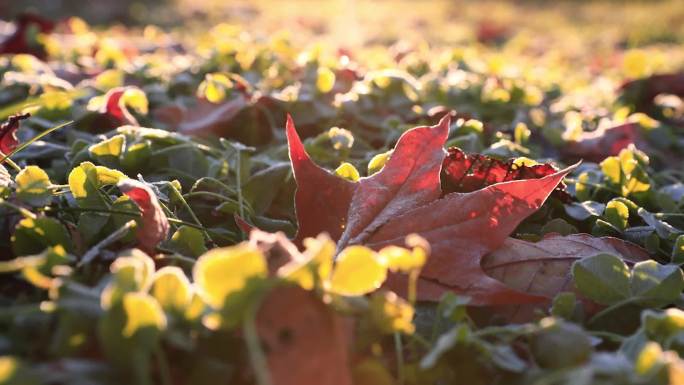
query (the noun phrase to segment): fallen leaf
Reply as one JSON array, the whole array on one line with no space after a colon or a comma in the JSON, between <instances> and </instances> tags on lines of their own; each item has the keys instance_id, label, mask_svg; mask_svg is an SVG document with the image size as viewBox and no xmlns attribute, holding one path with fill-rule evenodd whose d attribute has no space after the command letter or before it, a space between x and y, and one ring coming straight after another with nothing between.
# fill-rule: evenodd
<instances>
[{"instance_id":1,"label":"fallen leaf","mask_svg":"<svg viewBox=\"0 0 684 385\"><path fill-rule=\"evenodd\" d=\"M20 125L20 121L30 118L30 113L25 113L27 114L22 114L10 116L5 122L0 125L0 152L5 155L10 154L16 148L18 144L18 140L16 136L16 132Z\"/></svg>"},{"instance_id":2,"label":"fallen leaf","mask_svg":"<svg viewBox=\"0 0 684 385\"><path fill-rule=\"evenodd\" d=\"M40 16L30 13L24 13L19 15L15 23L16 29L12 35L0 43L0 54L31 54L42 60L46 59L46 53L43 47L29 40L29 31L32 27L36 28L38 32L46 34L51 32L55 27L53 22Z\"/></svg>"},{"instance_id":3,"label":"fallen leaf","mask_svg":"<svg viewBox=\"0 0 684 385\"><path fill-rule=\"evenodd\" d=\"M154 254L157 245L162 241L166 239L169 228L169 222L160 205L155 194L148 186L141 182L130 179L124 179L117 184L118 188L133 201L134 201L141 211L142 217L142 224L136 228L136 236L140 248L150 255Z\"/></svg>"},{"instance_id":4,"label":"fallen leaf","mask_svg":"<svg viewBox=\"0 0 684 385\"><path fill-rule=\"evenodd\" d=\"M197 98L196 104L190 108L176 106L172 109L157 111L169 119L176 119L175 122L165 121L181 132L190 135L216 135L237 140L248 145L266 144L272 138L271 118L267 114L273 99L265 96L254 99L240 93L231 99L220 103L213 103L203 98Z\"/></svg>"},{"instance_id":5,"label":"fallen leaf","mask_svg":"<svg viewBox=\"0 0 684 385\"><path fill-rule=\"evenodd\" d=\"M482 268L491 277L514 289L535 294L551 299L557 294L564 291L571 291L576 292L571 275L571 267L574 262L588 256L605 253L617 256L623 259L626 263L630 264L649 259L647 251L638 246L618 238L606 237L594 237L588 234L574 234L566 236L555 234L550 234L538 242L530 242L518 239L508 238L500 248L489 254L482 259ZM510 316L516 321L529 320L534 308L516 307Z\"/></svg>"},{"instance_id":6,"label":"fallen leaf","mask_svg":"<svg viewBox=\"0 0 684 385\"><path fill-rule=\"evenodd\" d=\"M272 290L263 301L256 317L256 329L267 357L271 378L275 385L348 385L352 384L348 353L350 344L348 328L341 317L336 314L312 293L297 286L289 286Z\"/></svg>"},{"instance_id":7,"label":"fallen leaf","mask_svg":"<svg viewBox=\"0 0 684 385\"><path fill-rule=\"evenodd\" d=\"M357 184L337 176L314 164L305 149L297 133L292 118L288 116L286 126L287 137L289 145L289 154L297 186L295 197L295 204L297 219L299 227L294 242L299 245L304 238L315 237L321 232L326 231L334 241L339 239L345 227L347 213L352 196L356 190Z\"/></svg>"},{"instance_id":8,"label":"fallen leaf","mask_svg":"<svg viewBox=\"0 0 684 385\"><path fill-rule=\"evenodd\" d=\"M442 165L442 183L443 193L458 192L471 192L492 184L514 180L537 179L556 173L556 169L549 163L529 165L519 163L514 159L504 161L479 154L467 154L457 147L448 148L448 154ZM565 185L561 182L554 191L554 195L564 201L570 201L570 197L565 191Z\"/></svg>"},{"instance_id":9,"label":"fallen leaf","mask_svg":"<svg viewBox=\"0 0 684 385\"><path fill-rule=\"evenodd\" d=\"M642 111L647 112L653 105L654 99L660 94L673 94L681 97L684 96L684 73L672 73L668 74L659 74L644 78L630 81L623 84L620 88L624 98L635 105L638 111Z\"/></svg>"},{"instance_id":10,"label":"fallen leaf","mask_svg":"<svg viewBox=\"0 0 684 385\"><path fill-rule=\"evenodd\" d=\"M449 129L449 116L445 116L436 126L414 128L404 133L397 143L392 156L381 171L356 183L337 177L315 165L307 155L291 121L286 124L291 158L298 189L295 198L299 228L297 240L326 231L338 244L338 251L350 244L362 244L377 249L390 245L402 245L407 235L417 233L430 243L432 252L422 271L418 289L418 300L438 300L444 292L453 291L470 297L473 305L492 305L543 301L544 297L525 293L511 288L487 275L480 266L480 258L500 247L521 221L536 211L572 168L565 169L537 179L519 180L497 183L469 193L452 193L441 197L440 170L446 153L443 148ZM406 276L390 274L387 285L397 292L406 292Z\"/></svg>"},{"instance_id":11,"label":"fallen leaf","mask_svg":"<svg viewBox=\"0 0 684 385\"><path fill-rule=\"evenodd\" d=\"M635 144L639 149L648 149L648 142L642 136L640 127L638 123L627 123L621 125L605 128L601 128L591 132L583 132L579 138L568 142L561 150L564 156L569 158L576 159L581 158L590 161L599 162L608 157L617 155L631 144Z\"/></svg>"}]
</instances>

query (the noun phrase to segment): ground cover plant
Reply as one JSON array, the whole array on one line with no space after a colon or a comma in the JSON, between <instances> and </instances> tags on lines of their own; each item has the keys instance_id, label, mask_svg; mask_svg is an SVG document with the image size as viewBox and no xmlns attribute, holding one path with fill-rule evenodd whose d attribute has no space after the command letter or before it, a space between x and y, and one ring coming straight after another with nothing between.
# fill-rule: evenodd
<instances>
[{"instance_id":1,"label":"ground cover plant","mask_svg":"<svg viewBox=\"0 0 684 385\"><path fill-rule=\"evenodd\" d=\"M684 384L684 273L684 28L684 10L673 1L646 5L589 2L578 5L425 2L423 11L408 2L359 2L355 12L332 2L291 17L278 3L222 8L221 4L204 5L207 15L178 16L188 25L91 25L77 16L59 17L23 10L0 26L0 384L383 384Z\"/></svg>"}]
</instances>

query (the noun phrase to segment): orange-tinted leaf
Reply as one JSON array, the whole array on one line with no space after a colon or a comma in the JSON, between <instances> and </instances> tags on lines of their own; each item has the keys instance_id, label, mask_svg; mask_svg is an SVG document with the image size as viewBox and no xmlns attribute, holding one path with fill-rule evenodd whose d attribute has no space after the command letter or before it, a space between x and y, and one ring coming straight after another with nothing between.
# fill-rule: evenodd
<instances>
[{"instance_id":1,"label":"orange-tinted leaf","mask_svg":"<svg viewBox=\"0 0 684 385\"><path fill-rule=\"evenodd\" d=\"M136 228L136 236L140 248L149 254L153 254L157 245L162 241L166 239L169 228L169 222L160 205L155 194L148 186L141 182L130 179L125 179L117 184L118 188L133 201L138 205L142 215L142 225Z\"/></svg>"},{"instance_id":2,"label":"orange-tinted leaf","mask_svg":"<svg viewBox=\"0 0 684 385\"><path fill-rule=\"evenodd\" d=\"M20 125L20 121L29 118L31 114L25 113L27 114L16 115L10 116L7 121L0 125L0 152L5 155L7 155L13 151L18 145L18 141L16 136L16 132Z\"/></svg>"},{"instance_id":3,"label":"orange-tinted leaf","mask_svg":"<svg viewBox=\"0 0 684 385\"><path fill-rule=\"evenodd\" d=\"M297 286L290 286L276 289L270 292L263 302L256 318L257 331L266 352L272 381L276 385L352 385L348 354L350 343L348 330L342 318L336 314L312 293Z\"/></svg>"}]
</instances>

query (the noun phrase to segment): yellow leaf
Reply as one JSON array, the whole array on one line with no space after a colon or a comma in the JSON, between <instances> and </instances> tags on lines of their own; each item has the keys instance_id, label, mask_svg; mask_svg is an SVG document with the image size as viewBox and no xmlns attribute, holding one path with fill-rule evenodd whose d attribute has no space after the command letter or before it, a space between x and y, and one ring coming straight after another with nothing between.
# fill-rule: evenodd
<instances>
[{"instance_id":1,"label":"yellow leaf","mask_svg":"<svg viewBox=\"0 0 684 385\"><path fill-rule=\"evenodd\" d=\"M165 310L182 312L190 305L193 295L190 282L181 269L175 266L166 266L155 273L151 289L151 294Z\"/></svg>"},{"instance_id":2,"label":"yellow leaf","mask_svg":"<svg viewBox=\"0 0 684 385\"><path fill-rule=\"evenodd\" d=\"M607 203L604 213L609 223L610 223L619 229L623 230L627 227L629 216L629 210L627 206L623 203L614 199Z\"/></svg>"},{"instance_id":3,"label":"yellow leaf","mask_svg":"<svg viewBox=\"0 0 684 385\"><path fill-rule=\"evenodd\" d=\"M293 261L278 269L278 276L296 283L306 290L312 290L316 284L324 282L329 278L332 267L332 263L335 250L335 243L324 233L315 238L306 238L303 242L306 249L304 253L305 257L303 261Z\"/></svg>"},{"instance_id":4,"label":"yellow leaf","mask_svg":"<svg viewBox=\"0 0 684 385\"><path fill-rule=\"evenodd\" d=\"M335 73L326 67L319 67L317 70L317 75L316 86L320 93L325 93L329 92L333 89L335 82L336 78Z\"/></svg>"},{"instance_id":5,"label":"yellow leaf","mask_svg":"<svg viewBox=\"0 0 684 385\"><path fill-rule=\"evenodd\" d=\"M399 271L407 273L413 270L419 269L426 263L426 253L420 248L415 248L412 250L396 246L387 246L380 250L379 254L386 262L390 270L395 271Z\"/></svg>"},{"instance_id":6,"label":"yellow leaf","mask_svg":"<svg viewBox=\"0 0 684 385\"><path fill-rule=\"evenodd\" d=\"M121 102L127 106L142 114L147 114L148 110L148 100L145 93L141 89L134 87L128 87L124 92L121 98Z\"/></svg>"},{"instance_id":7,"label":"yellow leaf","mask_svg":"<svg viewBox=\"0 0 684 385\"><path fill-rule=\"evenodd\" d=\"M637 78L649 75L651 70L649 60L649 55L645 51L641 50L630 50L624 55L623 60L623 70L626 76L630 78Z\"/></svg>"},{"instance_id":8,"label":"yellow leaf","mask_svg":"<svg viewBox=\"0 0 684 385\"><path fill-rule=\"evenodd\" d=\"M48 204L51 198L52 194L50 190L51 182L46 172L37 166L28 166L17 174L15 179L17 186L17 196L24 201L35 206L39 206Z\"/></svg>"},{"instance_id":9,"label":"yellow leaf","mask_svg":"<svg viewBox=\"0 0 684 385\"><path fill-rule=\"evenodd\" d=\"M51 110L64 110L69 108L72 104L73 95L68 92L64 91L47 91L40 96L40 100L42 104L46 109Z\"/></svg>"},{"instance_id":10,"label":"yellow leaf","mask_svg":"<svg viewBox=\"0 0 684 385\"><path fill-rule=\"evenodd\" d=\"M14 357L10 356L0 356L0 384L11 384L10 380L11 381L14 379L16 374L19 370L20 365L18 360Z\"/></svg>"},{"instance_id":11,"label":"yellow leaf","mask_svg":"<svg viewBox=\"0 0 684 385\"><path fill-rule=\"evenodd\" d=\"M166 328L167 320L161 307L157 301L149 295L144 293L136 292L125 294L123 298L123 307L126 314L126 324L122 332L125 337L131 337L140 330L148 328L152 328L158 330L163 330Z\"/></svg>"},{"instance_id":12,"label":"yellow leaf","mask_svg":"<svg viewBox=\"0 0 684 385\"><path fill-rule=\"evenodd\" d=\"M194 293L191 300L190 304L186 308L184 315L186 319L190 321L194 321L198 319L203 313L206 306L205 302L202 299L197 293Z\"/></svg>"},{"instance_id":13,"label":"yellow leaf","mask_svg":"<svg viewBox=\"0 0 684 385\"><path fill-rule=\"evenodd\" d=\"M246 243L242 243L231 247L217 248L204 253L197 261L193 270L193 276L197 289L208 304L215 308L221 308L227 296L242 289L250 278L267 277L267 265L264 255L256 248Z\"/></svg>"},{"instance_id":14,"label":"yellow leaf","mask_svg":"<svg viewBox=\"0 0 684 385\"><path fill-rule=\"evenodd\" d=\"M133 249L122 252L119 256L110 266L110 270L113 275L113 279L101 294L101 307L106 310L121 300L126 293L137 291L146 291L152 282L152 278L155 271L154 261L145 253L137 249Z\"/></svg>"},{"instance_id":15,"label":"yellow leaf","mask_svg":"<svg viewBox=\"0 0 684 385\"><path fill-rule=\"evenodd\" d=\"M659 344L655 342L647 342L644 346L639 354L635 363L635 371L639 374L643 375L647 374L659 366L660 360L663 354L663 352Z\"/></svg>"},{"instance_id":16,"label":"yellow leaf","mask_svg":"<svg viewBox=\"0 0 684 385\"><path fill-rule=\"evenodd\" d=\"M72 170L68 177L68 183L72 193L75 198L83 198L87 197L90 189L87 187L91 187L96 189L106 185L110 185L117 184L122 178L127 178L125 174L117 170L113 170L103 166L96 166L90 162L83 162L77 167Z\"/></svg>"},{"instance_id":17,"label":"yellow leaf","mask_svg":"<svg viewBox=\"0 0 684 385\"><path fill-rule=\"evenodd\" d=\"M205 78L200 84L198 88L198 96L204 98L213 103L221 103L225 98L229 89L233 88L233 82L226 74L218 73L205 74Z\"/></svg>"},{"instance_id":18,"label":"yellow leaf","mask_svg":"<svg viewBox=\"0 0 684 385\"><path fill-rule=\"evenodd\" d=\"M399 297L394 292L377 292L372 295L370 302L371 315L376 325L385 333L390 334L396 332L402 332L407 334L411 334L415 331L415 327L413 323L414 309L408 302Z\"/></svg>"},{"instance_id":19,"label":"yellow leaf","mask_svg":"<svg viewBox=\"0 0 684 385\"><path fill-rule=\"evenodd\" d=\"M370 161L368 165L368 176L372 175L381 170L390 158L393 150L386 151L388 152L375 155Z\"/></svg>"},{"instance_id":20,"label":"yellow leaf","mask_svg":"<svg viewBox=\"0 0 684 385\"><path fill-rule=\"evenodd\" d=\"M124 135L119 134L107 139L102 141L96 144L92 145L88 149L91 155L100 156L110 156L119 157L123 151L126 141Z\"/></svg>"},{"instance_id":21,"label":"yellow leaf","mask_svg":"<svg viewBox=\"0 0 684 385\"><path fill-rule=\"evenodd\" d=\"M340 177L351 181L356 183L360 179L360 175L357 169L350 163L346 162L342 162L339 167L335 170L335 174Z\"/></svg>"},{"instance_id":22,"label":"yellow leaf","mask_svg":"<svg viewBox=\"0 0 684 385\"><path fill-rule=\"evenodd\" d=\"M372 250L363 246L356 245L345 248L339 255L332 274L330 282L330 290L335 293L350 296L358 296L366 294L380 287L385 280L387 275L387 266L379 256Z\"/></svg>"},{"instance_id":23,"label":"yellow leaf","mask_svg":"<svg viewBox=\"0 0 684 385\"><path fill-rule=\"evenodd\" d=\"M610 182L619 185L621 182L621 169L620 160L616 157L609 157L605 159L599 164L604 175L608 178Z\"/></svg>"},{"instance_id":24,"label":"yellow leaf","mask_svg":"<svg viewBox=\"0 0 684 385\"><path fill-rule=\"evenodd\" d=\"M125 75L123 71L116 69L108 69L99 74L94 80L96 88L102 91L107 91L114 88L123 86L124 82L124 77Z\"/></svg>"}]
</instances>

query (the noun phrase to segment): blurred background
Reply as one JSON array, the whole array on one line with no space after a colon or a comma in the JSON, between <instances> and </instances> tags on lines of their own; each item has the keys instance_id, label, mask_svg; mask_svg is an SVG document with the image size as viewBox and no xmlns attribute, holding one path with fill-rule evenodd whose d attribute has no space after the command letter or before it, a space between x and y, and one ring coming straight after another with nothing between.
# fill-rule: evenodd
<instances>
[{"instance_id":1,"label":"blurred background","mask_svg":"<svg viewBox=\"0 0 684 385\"><path fill-rule=\"evenodd\" d=\"M166 28L177 27L205 29L219 22L229 22L249 27L250 33L268 33L284 29L296 30L297 34L314 35L323 42L329 39L346 46L374 43L390 44L399 38L408 39L413 35L418 35L430 44L451 43L468 40L475 34L479 40L491 43L510 38L521 32L570 42L591 43L597 40L595 34L600 29L602 41L632 47L663 43L678 44L684 41L684 3L680 0L650 1L494 1L391 0L301 0L289 1L267 0L243 1L195 0L0 0L0 19L8 21L25 12L33 12L56 20L76 16L92 24L158 25ZM573 28L581 24L582 28Z\"/></svg>"}]
</instances>

